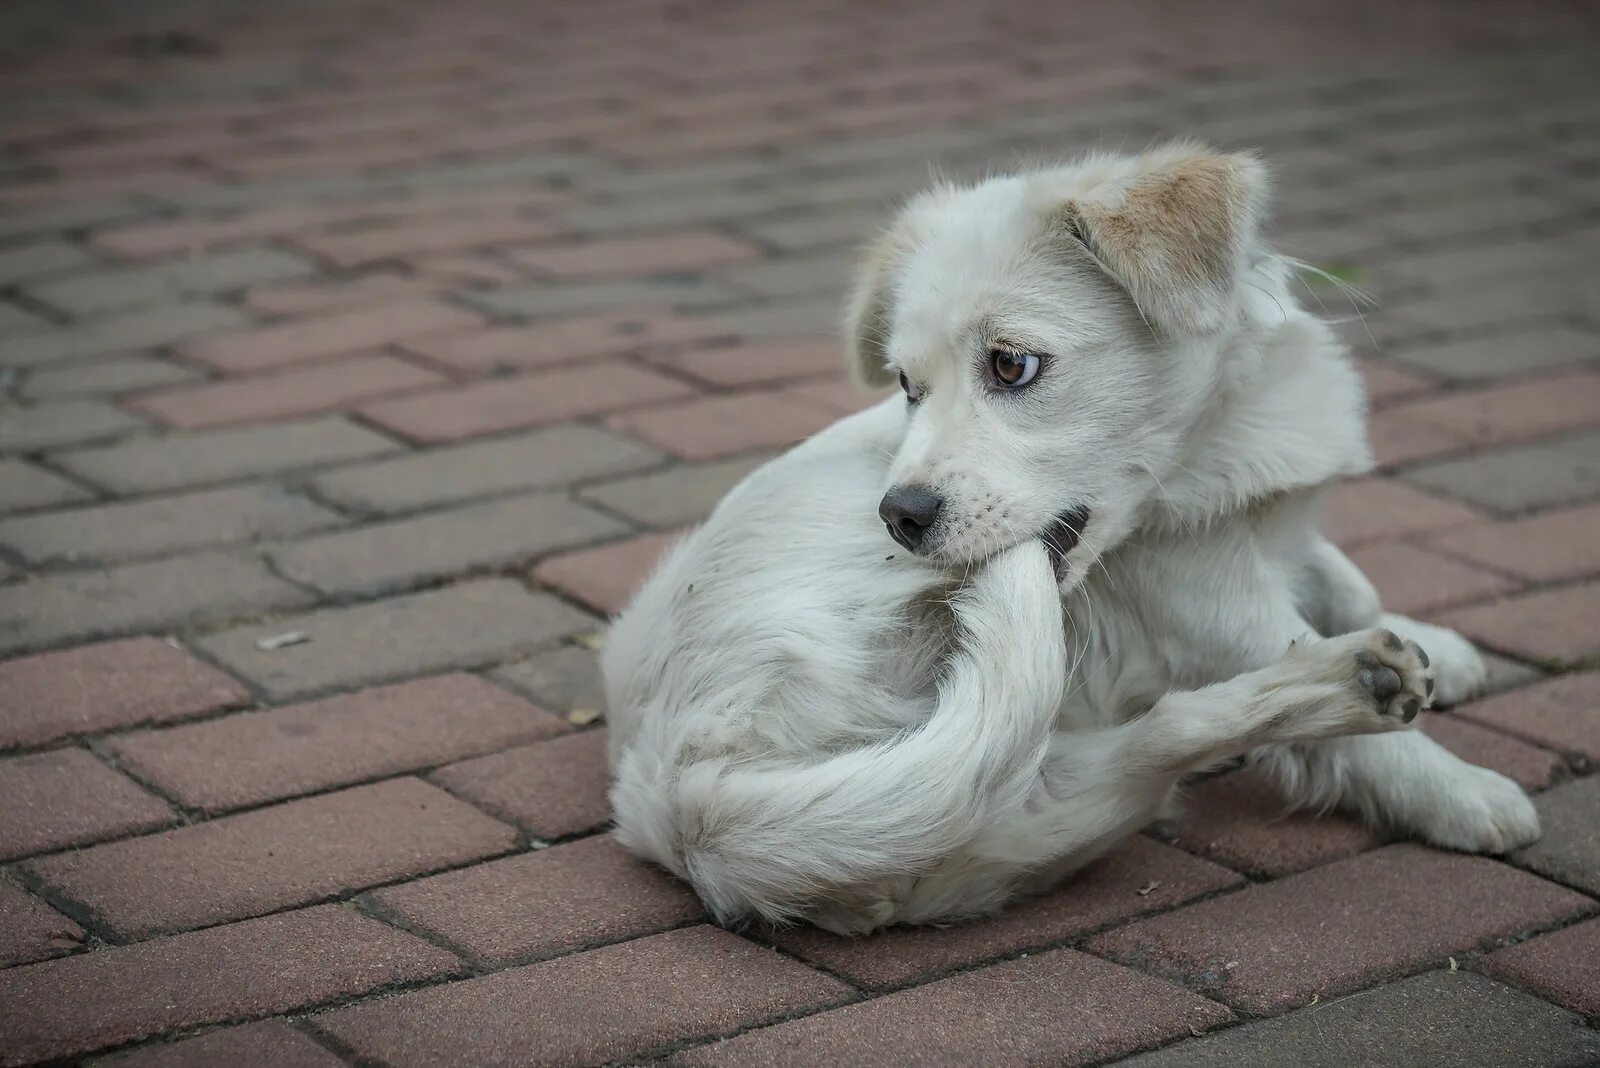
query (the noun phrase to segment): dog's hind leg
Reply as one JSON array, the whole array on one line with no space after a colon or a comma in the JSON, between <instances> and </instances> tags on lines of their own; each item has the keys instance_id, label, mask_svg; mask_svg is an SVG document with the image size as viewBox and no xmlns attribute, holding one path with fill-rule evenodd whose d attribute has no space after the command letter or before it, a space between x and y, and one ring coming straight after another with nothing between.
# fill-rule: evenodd
<instances>
[{"instance_id":1,"label":"dog's hind leg","mask_svg":"<svg viewBox=\"0 0 1600 1068\"><path fill-rule=\"evenodd\" d=\"M1278 663L1199 690L1174 692L1162 697L1144 715L1115 727L1057 733L1052 741L1038 788L1024 807L983 830L968 852L973 862L1000 870L1032 869L1042 873L1029 884L1040 886L1088 862L1161 814L1179 779L1268 743L1310 741L1341 736L1406 730L1426 700L1429 676L1418 649L1379 630L1297 644ZM921 889L922 919L937 918L936 895L949 892L952 876Z\"/></svg>"},{"instance_id":2,"label":"dog's hind leg","mask_svg":"<svg viewBox=\"0 0 1600 1068\"><path fill-rule=\"evenodd\" d=\"M1465 762L1418 731L1390 737L1354 737L1333 739L1310 745L1275 746L1251 755L1251 763L1276 781L1287 799L1301 809L1341 807L1359 812L1371 824L1406 833L1442 847L1480 853L1501 854L1536 840L1541 830L1534 806L1516 782L1494 771Z\"/></svg>"},{"instance_id":3,"label":"dog's hind leg","mask_svg":"<svg viewBox=\"0 0 1600 1068\"><path fill-rule=\"evenodd\" d=\"M1488 673L1482 658L1470 642L1454 631L1382 610L1380 593L1363 573L1335 544L1317 535L1307 563L1306 578L1300 591L1301 610L1319 634L1334 635L1374 627L1385 627L1424 648L1433 664L1437 685L1435 704L1452 706L1479 691Z\"/></svg>"}]
</instances>

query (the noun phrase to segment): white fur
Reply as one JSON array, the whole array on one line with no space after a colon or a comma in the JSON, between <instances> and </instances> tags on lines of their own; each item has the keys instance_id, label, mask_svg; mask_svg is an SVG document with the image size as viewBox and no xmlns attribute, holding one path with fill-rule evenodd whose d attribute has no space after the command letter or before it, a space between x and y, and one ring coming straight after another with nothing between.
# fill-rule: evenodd
<instances>
[{"instance_id":1,"label":"white fur","mask_svg":"<svg viewBox=\"0 0 1600 1068\"><path fill-rule=\"evenodd\" d=\"M923 393L914 407L898 397L841 422L753 473L663 563L614 626L601 658L609 696L617 835L624 845L690 881L720 921L804 919L845 933L980 914L1058 880L1167 810L1182 776L1243 753L1263 765L1295 805L1345 805L1373 821L1451 848L1502 852L1538 835L1533 807L1509 779L1462 762L1401 722L1397 709L1431 685L1415 645L1397 643L1381 626L1426 646L1443 695L1457 700L1483 678L1472 646L1448 631L1380 613L1378 592L1314 527L1318 488L1369 466L1360 382L1331 331L1294 302L1288 268L1257 237L1266 176L1257 162L1184 145L1137 157L1109 157L927 194L910 205L868 260L852 323L864 375L876 381L904 372ZM908 480L936 486L947 503L922 556L891 542L876 514L884 490ZM1051 355L1037 383L1012 395L985 389L979 369L993 345ZM1086 506L1091 519L1057 571L1041 544L1057 515ZM1227 247L1208 275L1185 260L1190 231ZM1375 656L1404 686L1391 700L1368 688Z\"/></svg>"}]
</instances>

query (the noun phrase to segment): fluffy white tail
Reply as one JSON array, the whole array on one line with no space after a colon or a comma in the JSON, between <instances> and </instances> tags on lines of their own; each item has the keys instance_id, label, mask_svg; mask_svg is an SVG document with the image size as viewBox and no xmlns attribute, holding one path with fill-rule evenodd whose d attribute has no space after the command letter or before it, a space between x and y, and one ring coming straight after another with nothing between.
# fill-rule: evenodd
<instances>
[{"instance_id":1,"label":"fluffy white tail","mask_svg":"<svg viewBox=\"0 0 1600 1068\"><path fill-rule=\"evenodd\" d=\"M1064 684L1065 652L1060 603L1051 566L1041 545L1030 541L992 560L953 600L962 638L941 685L937 708L925 725L892 741L864 747L811 765L741 764L718 758L642 767L638 760L623 760L614 794L619 837L627 847L662 861L688 878L718 921L734 922L756 916L779 923L799 918L850 886L888 877L913 875L956 850L993 813L1022 803L1035 787Z\"/></svg>"}]
</instances>

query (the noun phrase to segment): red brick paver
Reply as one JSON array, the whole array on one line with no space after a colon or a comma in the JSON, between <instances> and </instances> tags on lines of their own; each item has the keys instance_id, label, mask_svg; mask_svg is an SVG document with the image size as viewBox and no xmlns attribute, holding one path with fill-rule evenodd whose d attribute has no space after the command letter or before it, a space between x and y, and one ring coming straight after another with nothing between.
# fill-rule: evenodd
<instances>
[{"instance_id":1,"label":"red brick paver","mask_svg":"<svg viewBox=\"0 0 1600 1068\"><path fill-rule=\"evenodd\" d=\"M1573 3L1209 4L1203 16L1145 0L1063 12L1042 2L798 5L606 0L580 5L325 0L273 21L224 3L149 5L0 5L0 320L0 1063L240 1064L977 1063L1292 1064L1587 1063L1600 1057L1593 998L1600 742L1600 340L1594 11ZM1421 725L1447 748L1534 791L1546 839L1506 859L1467 858L1394 844L1345 815L1281 817L1272 790L1238 770L1189 785L1186 815L1130 839L1061 888L978 921L843 940L807 929L717 932L672 876L626 857L610 840L601 633L674 537L703 520L730 486L793 442L877 400L849 381L841 315L859 254L898 203L942 172L959 181L1026 160L1175 136L1258 150L1274 170L1271 234L1283 249L1373 295L1370 305L1309 274L1303 300L1338 321L1368 392L1378 470L1328 491L1322 530L1371 574L1387 606L1462 628L1492 654L1492 695Z\"/></svg>"},{"instance_id":2,"label":"red brick paver","mask_svg":"<svg viewBox=\"0 0 1600 1068\"><path fill-rule=\"evenodd\" d=\"M687 886L628 854L608 836L598 836L374 892L372 898L381 910L401 918L411 930L427 931L476 960L499 965L556 955L583 947L623 940L703 918L701 906Z\"/></svg>"},{"instance_id":3,"label":"red brick paver","mask_svg":"<svg viewBox=\"0 0 1600 1068\"><path fill-rule=\"evenodd\" d=\"M396 779L27 863L27 871L56 892L89 908L119 937L131 939L242 918L453 865L506 850L516 842L513 830L415 779Z\"/></svg>"},{"instance_id":4,"label":"red brick paver","mask_svg":"<svg viewBox=\"0 0 1600 1068\"><path fill-rule=\"evenodd\" d=\"M871 1001L755 1032L672 1058L673 1065L763 1065L843 1064L887 1067L911 1063L1010 1065L1053 1064L1083 1066L1225 1022L1231 1014L1219 1005L1139 973L1063 949L1031 958L1005 963Z\"/></svg>"},{"instance_id":5,"label":"red brick paver","mask_svg":"<svg viewBox=\"0 0 1600 1068\"><path fill-rule=\"evenodd\" d=\"M144 394L131 404L175 428L190 429L309 415L353 407L361 402L388 395L414 392L444 383L444 377L392 356L365 354L280 373Z\"/></svg>"},{"instance_id":6,"label":"red brick paver","mask_svg":"<svg viewBox=\"0 0 1600 1068\"><path fill-rule=\"evenodd\" d=\"M14 858L153 829L170 821L173 815L169 806L82 749L65 749L0 760L0 810L8 813L4 826L0 826L0 858Z\"/></svg>"},{"instance_id":7,"label":"red brick paver","mask_svg":"<svg viewBox=\"0 0 1600 1068\"><path fill-rule=\"evenodd\" d=\"M259 371L307 360L350 353L430 333L458 329L481 321L473 314L435 302L424 300L380 305L337 312L322 316L230 334L218 335L188 344L182 352L189 359L220 371L235 373Z\"/></svg>"},{"instance_id":8,"label":"red brick paver","mask_svg":"<svg viewBox=\"0 0 1600 1068\"><path fill-rule=\"evenodd\" d=\"M609 770L606 758L607 733L603 730L593 730L468 760L439 769L430 778L456 794L539 837L553 839L595 829L609 819Z\"/></svg>"},{"instance_id":9,"label":"red brick paver","mask_svg":"<svg viewBox=\"0 0 1600 1068\"><path fill-rule=\"evenodd\" d=\"M522 1064L533 1049L552 1066L602 1063L690 1039L716 1036L796 1012L849 1000L852 991L842 983L713 928L702 926L647 938L317 1017L314 1026L364 1055L421 1066Z\"/></svg>"},{"instance_id":10,"label":"red brick paver","mask_svg":"<svg viewBox=\"0 0 1600 1068\"><path fill-rule=\"evenodd\" d=\"M181 718L245 703L248 694L238 682L181 651L154 638L134 638L0 663L0 691L8 695L0 715L0 745L35 745L68 736L148 722Z\"/></svg>"},{"instance_id":11,"label":"red brick paver","mask_svg":"<svg viewBox=\"0 0 1600 1068\"><path fill-rule=\"evenodd\" d=\"M362 413L369 421L418 442L438 443L545 424L678 397L689 392L689 388L675 379L624 363L599 363L516 378L492 381L364 406Z\"/></svg>"},{"instance_id":12,"label":"red brick paver","mask_svg":"<svg viewBox=\"0 0 1600 1068\"><path fill-rule=\"evenodd\" d=\"M109 743L120 763L189 807L213 812L263 803L384 775L397 774L560 734L569 729L562 721L513 695L471 675L444 675L293 706L236 715L189 726L128 734Z\"/></svg>"},{"instance_id":13,"label":"red brick paver","mask_svg":"<svg viewBox=\"0 0 1600 1068\"><path fill-rule=\"evenodd\" d=\"M1484 958L1481 964L1484 971L1528 989L1590 1017L1600 1015L1600 919L1587 921L1498 951Z\"/></svg>"},{"instance_id":14,"label":"red brick paver","mask_svg":"<svg viewBox=\"0 0 1600 1068\"><path fill-rule=\"evenodd\" d=\"M340 1068L345 1062L306 1033L281 1020L267 1020L217 1030L173 1043L146 1046L133 1052L112 1057L104 1062L117 1068L210 1068L217 1065L248 1066L252 1068Z\"/></svg>"},{"instance_id":15,"label":"red brick paver","mask_svg":"<svg viewBox=\"0 0 1600 1068\"><path fill-rule=\"evenodd\" d=\"M612 614L620 612L634 592L656 565L665 551L683 537L682 531L643 536L599 548L557 555L540 564L534 571L535 577L603 613Z\"/></svg>"},{"instance_id":16,"label":"red brick paver","mask_svg":"<svg viewBox=\"0 0 1600 1068\"><path fill-rule=\"evenodd\" d=\"M1092 951L1178 978L1201 992L1251 1012L1270 1013L1357 988L1437 958L1594 911L1594 901L1486 859L1438 854L1413 845L1395 845L1106 933L1087 943Z\"/></svg>"},{"instance_id":17,"label":"red brick paver","mask_svg":"<svg viewBox=\"0 0 1600 1068\"><path fill-rule=\"evenodd\" d=\"M964 966L1044 946L1146 913L1161 911L1194 898L1244 884L1237 874L1139 835L1071 879L1063 888L1014 906L996 916L944 929L916 928L894 929L863 938L841 938L809 927L773 933L774 943L857 983L876 988L894 988Z\"/></svg>"},{"instance_id":18,"label":"red brick paver","mask_svg":"<svg viewBox=\"0 0 1600 1068\"><path fill-rule=\"evenodd\" d=\"M1592 765L1600 765L1600 673L1590 672L1564 676L1463 705L1458 711L1461 716L1552 749L1580 755Z\"/></svg>"},{"instance_id":19,"label":"red brick paver","mask_svg":"<svg viewBox=\"0 0 1600 1068\"><path fill-rule=\"evenodd\" d=\"M143 1037L225 1019L271 1014L365 992L384 985L434 977L458 971L460 964L451 954L343 907L328 905L31 965L0 972L0 1006L9 1022L2 1061L8 1065L65 1057ZM94 1013L81 1011L91 1003Z\"/></svg>"},{"instance_id":20,"label":"red brick paver","mask_svg":"<svg viewBox=\"0 0 1600 1068\"><path fill-rule=\"evenodd\" d=\"M40 899L11 882L0 880L0 967L7 967L63 954L77 948L86 934L80 926L51 908Z\"/></svg>"}]
</instances>

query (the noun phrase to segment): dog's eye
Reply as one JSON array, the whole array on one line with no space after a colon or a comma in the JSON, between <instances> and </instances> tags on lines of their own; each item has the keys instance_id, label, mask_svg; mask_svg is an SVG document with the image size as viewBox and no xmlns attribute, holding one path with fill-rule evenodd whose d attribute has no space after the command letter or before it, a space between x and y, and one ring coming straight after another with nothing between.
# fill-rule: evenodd
<instances>
[{"instance_id":1,"label":"dog's eye","mask_svg":"<svg viewBox=\"0 0 1600 1068\"><path fill-rule=\"evenodd\" d=\"M1040 356L1029 354L1018 354L1002 350L992 353L991 364L996 380L1005 388L1016 388L1026 385L1036 377L1040 369L1041 361Z\"/></svg>"},{"instance_id":2,"label":"dog's eye","mask_svg":"<svg viewBox=\"0 0 1600 1068\"><path fill-rule=\"evenodd\" d=\"M913 385L904 372L899 374L899 383L902 390L905 394L909 403L917 403L921 398L921 394Z\"/></svg>"}]
</instances>

